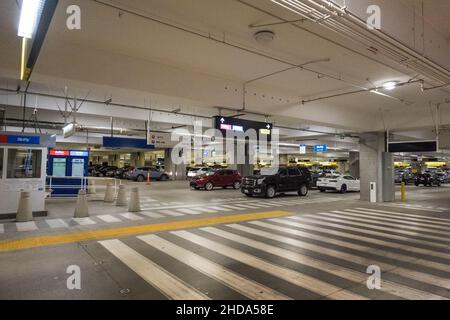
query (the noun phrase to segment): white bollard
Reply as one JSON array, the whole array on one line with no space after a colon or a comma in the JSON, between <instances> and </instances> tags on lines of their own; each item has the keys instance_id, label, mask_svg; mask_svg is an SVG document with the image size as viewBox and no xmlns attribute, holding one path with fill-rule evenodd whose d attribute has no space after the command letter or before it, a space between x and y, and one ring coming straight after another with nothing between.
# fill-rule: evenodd
<instances>
[{"instance_id":1,"label":"white bollard","mask_svg":"<svg viewBox=\"0 0 450 320\"><path fill-rule=\"evenodd\" d=\"M74 214L74 217L77 218L89 217L88 203L87 198L86 191L84 190L79 190L78 196L77 198L77 202Z\"/></svg>"},{"instance_id":2,"label":"white bollard","mask_svg":"<svg viewBox=\"0 0 450 320\"><path fill-rule=\"evenodd\" d=\"M96 191L95 180L88 180L88 193L91 194L96 194Z\"/></svg>"},{"instance_id":3,"label":"white bollard","mask_svg":"<svg viewBox=\"0 0 450 320\"><path fill-rule=\"evenodd\" d=\"M31 205L30 194L29 192L21 192L20 198L19 200L17 212L16 217L16 221L19 222L25 222L32 221L33 217Z\"/></svg>"},{"instance_id":4,"label":"white bollard","mask_svg":"<svg viewBox=\"0 0 450 320\"><path fill-rule=\"evenodd\" d=\"M121 185L123 184L119 185L119 189L116 201L116 206L127 206L127 197L125 185Z\"/></svg>"},{"instance_id":5,"label":"white bollard","mask_svg":"<svg viewBox=\"0 0 450 320\"><path fill-rule=\"evenodd\" d=\"M139 195L139 191L137 187L133 187L131 190L129 203L128 207L128 211L131 212L137 212L141 211Z\"/></svg>"},{"instance_id":6,"label":"white bollard","mask_svg":"<svg viewBox=\"0 0 450 320\"><path fill-rule=\"evenodd\" d=\"M114 202L115 198L115 196L114 191L112 183L108 183L107 186L104 199L104 202Z\"/></svg>"}]
</instances>

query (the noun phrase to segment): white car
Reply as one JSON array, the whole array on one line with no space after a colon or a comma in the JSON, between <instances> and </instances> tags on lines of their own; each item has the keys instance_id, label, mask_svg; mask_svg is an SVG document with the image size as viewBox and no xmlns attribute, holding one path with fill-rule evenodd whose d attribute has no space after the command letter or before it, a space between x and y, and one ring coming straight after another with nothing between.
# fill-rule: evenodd
<instances>
[{"instance_id":1,"label":"white car","mask_svg":"<svg viewBox=\"0 0 450 320\"><path fill-rule=\"evenodd\" d=\"M187 174L188 178L191 178L205 174L213 170L211 168L203 167L201 168L195 168L189 171L188 172Z\"/></svg>"},{"instance_id":2,"label":"white car","mask_svg":"<svg viewBox=\"0 0 450 320\"><path fill-rule=\"evenodd\" d=\"M317 179L317 186L321 193L327 190L331 190L338 191L342 193L349 191L360 191L360 181L357 179L349 175L328 175L328 176Z\"/></svg>"}]
</instances>

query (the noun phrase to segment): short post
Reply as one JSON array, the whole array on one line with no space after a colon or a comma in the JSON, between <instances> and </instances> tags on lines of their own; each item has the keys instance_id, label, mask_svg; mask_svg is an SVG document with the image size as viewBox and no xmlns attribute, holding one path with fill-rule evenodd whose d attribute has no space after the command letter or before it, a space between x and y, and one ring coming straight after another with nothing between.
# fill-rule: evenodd
<instances>
[{"instance_id":1,"label":"short post","mask_svg":"<svg viewBox=\"0 0 450 320\"><path fill-rule=\"evenodd\" d=\"M119 187L118 193L116 201L116 206L127 206L127 199L125 185L120 184Z\"/></svg>"},{"instance_id":2,"label":"short post","mask_svg":"<svg viewBox=\"0 0 450 320\"><path fill-rule=\"evenodd\" d=\"M75 207L74 217L77 218L89 217L88 203L87 199L86 190L81 189L78 194L76 208Z\"/></svg>"},{"instance_id":3,"label":"short post","mask_svg":"<svg viewBox=\"0 0 450 320\"><path fill-rule=\"evenodd\" d=\"M131 190L128 208L129 213L130 212L137 212L141 211L139 195L139 191L138 187L133 187Z\"/></svg>"},{"instance_id":4,"label":"short post","mask_svg":"<svg viewBox=\"0 0 450 320\"><path fill-rule=\"evenodd\" d=\"M149 185L150 185L150 172L147 172L147 179L146 184Z\"/></svg>"},{"instance_id":5,"label":"short post","mask_svg":"<svg viewBox=\"0 0 450 320\"><path fill-rule=\"evenodd\" d=\"M108 202L110 203L114 202L115 196L115 194L112 183L108 182L110 183L107 183L107 186L104 199L104 202Z\"/></svg>"},{"instance_id":6,"label":"short post","mask_svg":"<svg viewBox=\"0 0 450 320\"><path fill-rule=\"evenodd\" d=\"M17 212L16 217L16 221L19 222L25 222L32 221L33 219L30 196L30 192L21 192L20 198L19 200Z\"/></svg>"},{"instance_id":7,"label":"short post","mask_svg":"<svg viewBox=\"0 0 450 320\"><path fill-rule=\"evenodd\" d=\"M401 201L404 202L406 201L406 188L405 183L403 180L401 183Z\"/></svg>"},{"instance_id":8,"label":"short post","mask_svg":"<svg viewBox=\"0 0 450 320\"><path fill-rule=\"evenodd\" d=\"M88 193L91 194L96 194L96 191L95 180L91 179L93 180L86 180L88 184Z\"/></svg>"}]
</instances>

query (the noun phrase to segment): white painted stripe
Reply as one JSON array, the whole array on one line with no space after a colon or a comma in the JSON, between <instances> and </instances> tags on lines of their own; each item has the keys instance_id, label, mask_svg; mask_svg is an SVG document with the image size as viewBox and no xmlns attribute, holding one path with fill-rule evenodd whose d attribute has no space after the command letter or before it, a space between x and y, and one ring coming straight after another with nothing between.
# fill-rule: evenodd
<instances>
[{"instance_id":1,"label":"white painted stripe","mask_svg":"<svg viewBox=\"0 0 450 320\"><path fill-rule=\"evenodd\" d=\"M34 221L31 221L27 222L20 222L16 223L17 230L20 232L28 231L32 231L37 230L37 226Z\"/></svg>"},{"instance_id":2,"label":"white painted stripe","mask_svg":"<svg viewBox=\"0 0 450 320\"><path fill-rule=\"evenodd\" d=\"M422 219L426 219L428 221L436 221L448 224L450 221L449 219L435 217L420 215L403 213L401 212L397 212L381 210L366 208L356 208L356 209L369 211L383 213L400 216L403 217L410 217Z\"/></svg>"},{"instance_id":3,"label":"white painted stripe","mask_svg":"<svg viewBox=\"0 0 450 320\"><path fill-rule=\"evenodd\" d=\"M335 275L358 283L367 281L367 274L344 268L344 267L323 261L311 258L307 256L256 241L249 238L243 237L214 228L205 228L205 230L230 240L238 242L272 254L277 255L282 257ZM443 297L413 289L384 280L383 283L383 291L394 294L407 299L443 299ZM306 244L301 241L287 237L277 235L257 229L247 227L241 225L233 224L229 226L237 230L243 231L258 236L277 241L301 248L305 248ZM383 266L382 270L386 270Z\"/></svg>"},{"instance_id":4,"label":"white painted stripe","mask_svg":"<svg viewBox=\"0 0 450 320\"><path fill-rule=\"evenodd\" d=\"M368 211L361 209L347 209L343 211L364 213L366 217L367 216L376 217L379 219L388 219L392 221L395 221L417 225L427 225L431 227L444 229L446 230L450 230L450 223L447 223L435 221L431 221L426 219L422 219L406 217L383 213Z\"/></svg>"},{"instance_id":5,"label":"white painted stripe","mask_svg":"<svg viewBox=\"0 0 450 320\"><path fill-rule=\"evenodd\" d=\"M84 226L85 225L91 225L96 224L96 222L89 218L73 218L71 219L80 225Z\"/></svg>"},{"instance_id":6,"label":"white painted stripe","mask_svg":"<svg viewBox=\"0 0 450 320\"><path fill-rule=\"evenodd\" d=\"M402 230L394 227L384 227L372 225L368 225L368 222L362 223L350 221L341 218L339 215L325 212L321 212L313 215L307 215L311 218L342 223L358 226L365 227L365 228L369 227L373 229L391 232L393 232L410 236L420 236L420 237L432 240L437 240L447 242L450 244L450 240L446 237L442 237L429 235L425 235L420 233Z\"/></svg>"},{"instance_id":7,"label":"white painted stripe","mask_svg":"<svg viewBox=\"0 0 450 320\"><path fill-rule=\"evenodd\" d=\"M180 208L182 209L176 209L176 211L187 214L197 215L198 214L203 214L201 213L203 212L192 209L184 208Z\"/></svg>"},{"instance_id":8,"label":"white painted stripe","mask_svg":"<svg viewBox=\"0 0 450 320\"><path fill-rule=\"evenodd\" d=\"M223 205L223 207L228 208L234 210L240 210L244 209L242 207L238 207L234 205Z\"/></svg>"},{"instance_id":9,"label":"white painted stripe","mask_svg":"<svg viewBox=\"0 0 450 320\"><path fill-rule=\"evenodd\" d=\"M373 238L366 236L357 235L340 231L334 230L306 224L297 223L291 220L291 221L280 219L270 219L270 221L280 223L286 225L300 228L309 230L318 231L322 233L326 233L332 235L343 236L352 239L359 240L380 245L391 248L401 249L416 253L429 255L439 257L446 259L450 259L450 254L441 253L441 252L416 247L408 245L399 244L395 242L390 242Z\"/></svg>"},{"instance_id":10,"label":"white painted stripe","mask_svg":"<svg viewBox=\"0 0 450 320\"><path fill-rule=\"evenodd\" d=\"M238 203L240 204L234 204L234 206L236 206L240 208L247 209L254 209L254 206L248 204L244 204Z\"/></svg>"},{"instance_id":11,"label":"white painted stripe","mask_svg":"<svg viewBox=\"0 0 450 320\"><path fill-rule=\"evenodd\" d=\"M2 224L0 224L0 233L4 233L5 229L4 231L4 225Z\"/></svg>"},{"instance_id":12,"label":"white painted stripe","mask_svg":"<svg viewBox=\"0 0 450 320\"><path fill-rule=\"evenodd\" d=\"M177 212L173 210L157 210L159 211L157 212L165 215L177 217L180 216L184 216L184 214L182 213Z\"/></svg>"},{"instance_id":13,"label":"white painted stripe","mask_svg":"<svg viewBox=\"0 0 450 320\"><path fill-rule=\"evenodd\" d=\"M202 212L209 213L217 213L218 211L213 209L210 207L205 208L199 207L195 207L194 209Z\"/></svg>"},{"instance_id":14,"label":"white painted stripe","mask_svg":"<svg viewBox=\"0 0 450 320\"><path fill-rule=\"evenodd\" d=\"M109 214L105 215L97 215L96 217L108 223L122 222L121 221L121 220L111 215L107 215Z\"/></svg>"},{"instance_id":15,"label":"white painted stripe","mask_svg":"<svg viewBox=\"0 0 450 320\"><path fill-rule=\"evenodd\" d=\"M425 260L418 260L418 258L397 253L390 252L386 250L382 249L378 249L362 245L356 244L352 242L335 239L293 229L285 227L281 227L276 225L264 222L258 221L252 221L251 224L264 227L273 230L307 238L340 246L360 251L363 253L369 252L380 256L420 265L427 267L438 269L446 272L450 272L450 266L446 264Z\"/></svg>"},{"instance_id":16,"label":"white painted stripe","mask_svg":"<svg viewBox=\"0 0 450 320\"><path fill-rule=\"evenodd\" d=\"M119 215L126 219L134 221L140 220L144 219L143 218L135 214L131 213L123 213Z\"/></svg>"},{"instance_id":17,"label":"white painted stripe","mask_svg":"<svg viewBox=\"0 0 450 320\"><path fill-rule=\"evenodd\" d=\"M52 228L66 228L70 226L63 220L61 219L45 219L46 223Z\"/></svg>"},{"instance_id":18,"label":"white painted stripe","mask_svg":"<svg viewBox=\"0 0 450 320\"><path fill-rule=\"evenodd\" d=\"M398 208L402 208L412 210L422 211L433 212L442 213L443 211L441 210L433 209L413 207L408 207L399 205L391 204L386 204L382 203L384 204L378 204L381 206L394 207Z\"/></svg>"},{"instance_id":19,"label":"white painted stripe","mask_svg":"<svg viewBox=\"0 0 450 320\"><path fill-rule=\"evenodd\" d=\"M210 298L184 282L175 276L171 274L147 258L140 254L117 239L111 240L99 241L100 244L123 263L141 277L148 283L161 291L166 296L171 299L180 300L197 300L210 299Z\"/></svg>"},{"instance_id":20,"label":"white painted stripe","mask_svg":"<svg viewBox=\"0 0 450 320\"><path fill-rule=\"evenodd\" d=\"M170 242L155 235L148 235L136 237L153 247L208 276L223 284L244 295L251 299L262 300L286 300L290 298L274 290L256 282L246 278L226 268L203 257Z\"/></svg>"},{"instance_id":21,"label":"white painted stripe","mask_svg":"<svg viewBox=\"0 0 450 320\"><path fill-rule=\"evenodd\" d=\"M357 217L361 217L370 218L370 220L376 222L380 221L380 223L395 223L396 226L400 224L409 227L424 228L423 230L429 229L431 233L437 230L446 231L448 235L450 231L450 227L439 226L433 225L428 222L421 222L411 221L405 220L401 218L392 218L387 215L381 215L378 213L372 212L368 213L367 211L352 209L347 209L339 212L344 212L348 215Z\"/></svg>"},{"instance_id":22,"label":"white painted stripe","mask_svg":"<svg viewBox=\"0 0 450 320\"><path fill-rule=\"evenodd\" d=\"M270 205L262 203L252 203L253 206L267 208L267 207L271 207Z\"/></svg>"},{"instance_id":23,"label":"white painted stripe","mask_svg":"<svg viewBox=\"0 0 450 320\"><path fill-rule=\"evenodd\" d=\"M210 208L214 210L221 211L230 211L230 209L222 207L223 206L208 206L208 208Z\"/></svg>"},{"instance_id":24,"label":"white painted stripe","mask_svg":"<svg viewBox=\"0 0 450 320\"><path fill-rule=\"evenodd\" d=\"M305 221L325 226L334 227L345 230L349 230L367 234L381 236L385 238L396 239L405 241L413 243L424 244L435 247L440 248L448 248L448 245L442 244L421 240L411 238L399 235L378 231L368 230L364 228L358 227L353 227L335 223L318 220L308 218L304 216L300 217L296 216L286 218L301 221Z\"/></svg>"},{"instance_id":25,"label":"white painted stripe","mask_svg":"<svg viewBox=\"0 0 450 320\"><path fill-rule=\"evenodd\" d=\"M184 239L192 242L223 255L275 276L300 287L302 287L323 296L327 296L333 293L337 293L343 289L322 281L289 269L276 265L252 255L246 253L194 234L186 231L172 231L171 233L176 235ZM355 297L360 298L360 296L355 294Z\"/></svg>"},{"instance_id":26,"label":"white painted stripe","mask_svg":"<svg viewBox=\"0 0 450 320\"><path fill-rule=\"evenodd\" d=\"M163 218L164 216L160 214L154 212L150 212L142 211L143 212L139 212L139 214L145 215L145 216L158 219L159 218Z\"/></svg>"}]
</instances>

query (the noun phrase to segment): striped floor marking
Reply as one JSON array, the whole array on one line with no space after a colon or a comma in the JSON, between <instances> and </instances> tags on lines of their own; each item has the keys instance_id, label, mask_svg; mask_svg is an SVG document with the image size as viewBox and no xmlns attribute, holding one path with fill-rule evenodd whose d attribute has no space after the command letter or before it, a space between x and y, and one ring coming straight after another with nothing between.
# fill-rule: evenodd
<instances>
[{"instance_id":1,"label":"striped floor marking","mask_svg":"<svg viewBox=\"0 0 450 320\"><path fill-rule=\"evenodd\" d=\"M246 296L251 299L258 300L288 300L290 298L263 285L245 278L230 270L222 266L192 252L174 244L155 235L147 235L145 236L138 236L138 238L153 247L185 264L210 277L221 283Z\"/></svg>"},{"instance_id":2,"label":"striped floor marking","mask_svg":"<svg viewBox=\"0 0 450 320\"><path fill-rule=\"evenodd\" d=\"M199 207L195 207L194 209L205 213L216 213L219 211L212 209L209 208L211 207L205 208Z\"/></svg>"},{"instance_id":3,"label":"striped floor marking","mask_svg":"<svg viewBox=\"0 0 450 320\"><path fill-rule=\"evenodd\" d=\"M126 219L133 221L143 220L143 217L141 217L135 214L131 213L124 213L120 214L120 216Z\"/></svg>"},{"instance_id":4,"label":"striped floor marking","mask_svg":"<svg viewBox=\"0 0 450 320\"><path fill-rule=\"evenodd\" d=\"M51 227L49 228L67 228L70 226L62 219L45 219L46 223Z\"/></svg>"},{"instance_id":5,"label":"striped floor marking","mask_svg":"<svg viewBox=\"0 0 450 320\"><path fill-rule=\"evenodd\" d=\"M108 215L97 215L96 217L100 219L105 222L110 223L121 222L121 220L116 217L115 217L111 215L107 214Z\"/></svg>"},{"instance_id":6,"label":"striped floor marking","mask_svg":"<svg viewBox=\"0 0 450 320\"><path fill-rule=\"evenodd\" d=\"M143 211L145 212L138 212L142 215L144 215L151 218L157 218L155 219L161 218L165 217L164 216L160 214L152 212L147 212Z\"/></svg>"},{"instance_id":7,"label":"striped floor marking","mask_svg":"<svg viewBox=\"0 0 450 320\"><path fill-rule=\"evenodd\" d=\"M384 270L389 270L390 272L398 274L402 276L409 276L415 279L419 279L424 282L431 284L445 287L450 286L450 282L446 279L429 274L412 270L375 260L376 259L370 259L353 254L346 253L338 250L326 248L319 245L309 243L272 234L272 239L293 245L308 250L318 252L322 254L360 264L360 265L367 266L373 264L379 265Z\"/></svg>"},{"instance_id":8,"label":"striped floor marking","mask_svg":"<svg viewBox=\"0 0 450 320\"><path fill-rule=\"evenodd\" d=\"M308 257L308 256L297 253L274 246L270 245L218 229L211 227L201 229L214 234L215 234L227 239L279 256L298 263L303 264L322 271L327 272L351 281L358 283L364 283L367 279L367 274L344 268L340 266ZM387 281L383 281L383 291L408 299L442 299L443 297L416 290L397 284ZM229 226L232 228L265 238L275 240L284 243L303 248L303 243L295 239L271 234L271 233L240 225L234 224Z\"/></svg>"},{"instance_id":9,"label":"striped floor marking","mask_svg":"<svg viewBox=\"0 0 450 320\"><path fill-rule=\"evenodd\" d=\"M420 220L431 221L438 223L439 222L448 225L450 225L450 221L449 219L434 217L420 215L397 212L381 210L372 209L368 208L355 208L359 210L364 210L373 212L390 214L390 215L402 217L408 217L420 219Z\"/></svg>"},{"instance_id":10,"label":"striped floor marking","mask_svg":"<svg viewBox=\"0 0 450 320\"><path fill-rule=\"evenodd\" d=\"M19 222L15 223L16 225L17 230L20 232L29 231L33 231L38 229L37 226L34 221L30 221L28 222Z\"/></svg>"},{"instance_id":11,"label":"striped floor marking","mask_svg":"<svg viewBox=\"0 0 450 320\"><path fill-rule=\"evenodd\" d=\"M73 222L74 221L80 225L84 226L87 225L91 225L96 224L96 222L89 218L72 218Z\"/></svg>"},{"instance_id":12,"label":"striped floor marking","mask_svg":"<svg viewBox=\"0 0 450 320\"><path fill-rule=\"evenodd\" d=\"M169 273L147 258L143 256L117 239L112 240L98 241L101 245L128 267L136 273L148 283L161 291L164 295L170 299L179 300L204 300L209 299L209 297L188 285L175 276Z\"/></svg>"},{"instance_id":13,"label":"striped floor marking","mask_svg":"<svg viewBox=\"0 0 450 320\"><path fill-rule=\"evenodd\" d=\"M321 225L323 226L334 227L344 230L349 230L358 232L362 232L366 234L381 236L385 238L400 240L409 242L413 243L424 244L434 247L447 249L448 246L441 244L410 238L403 236L384 232L369 230L359 227L353 227L331 222L316 220L309 217L304 216L300 217L295 216L293 217L287 217L290 219L297 220L303 222L308 222Z\"/></svg>"},{"instance_id":14,"label":"striped floor marking","mask_svg":"<svg viewBox=\"0 0 450 320\"><path fill-rule=\"evenodd\" d=\"M337 295L335 299L339 299L339 295L345 293L346 297L352 295L353 299L366 299L366 298L356 294L347 291L323 281L306 275L287 268L276 265L252 255L243 252L230 247L194 234L186 231L172 231L171 233L181 238L189 241L225 256L275 276L291 283L295 285L316 293L322 296L328 296L334 293Z\"/></svg>"},{"instance_id":15,"label":"striped floor marking","mask_svg":"<svg viewBox=\"0 0 450 320\"><path fill-rule=\"evenodd\" d=\"M424 208L414 207L409 207L400 205L392 204L378 204L381 206L393 207L400 208L408 209L413 210L423 211L432 212L440 213L444 212L443 210L433 209Z\"/></svg>"},{"instance_id":16,"label":"striped floor marking","mask_svg":"<svg viewBox=\"0 0 450 320\"><path fill-rule=\"evenodd\" d=\"M4 233L5 229L4 231L4 225L2 224L0 224L0 233Z\"/></svg>"},{"instance_id":17,"label":"striped floor marking","mask_svg":"<svg viewBox=\"0 0 450 320\"><path fill-rule=\"evenodd\" d=\"M202 212L197 211L197 210L185 208L180 208L182 209L176 209L176 211L187 214L195 215L200 214L202 214Z\"/></svg>"},{"instance_id":18,"label":"striped floor marking","mask_svg":"<svg viewBox=\"0 0 450 320\"><path fill-rule=\"evenodd\" d=\"M182 216L186 215L185 214L177 212L173 210L158 210L157 212L165 215L177 217Z\"/></svg>"},{"instance_id":19,"label":"striped floor marking","mask_svg":"<svg viewBox=\"0 0 450 320\"><path fill-rule=\"evenodd\" d=\"M230 209L219 206L209 206L206 208L209 208L213 210L220 211L230 211Z\"/></svg>"},{"instance_id":20,"label":"striped floor marking","mask_svg":"<svg viewBox=\"0 0 450 320\"><path fill-rule=\"evenodd\" d=\"M244 209L244 208L236 206L237 205L224 205L221 207L227 208L233 210L240 210Z\"/></svg>"},{"instance_id":21,"label":"striped floor marking","mask_svg":"<svg viewBox=\"0 0 450 320\"><path fill-rule=\"evenodd\" d=\"M240 204L235 204L233 205L239 208L248 209L252 209L255 207L253 206L248 204L244 204L238 203Z\"/></svg>"}]
</instances>

